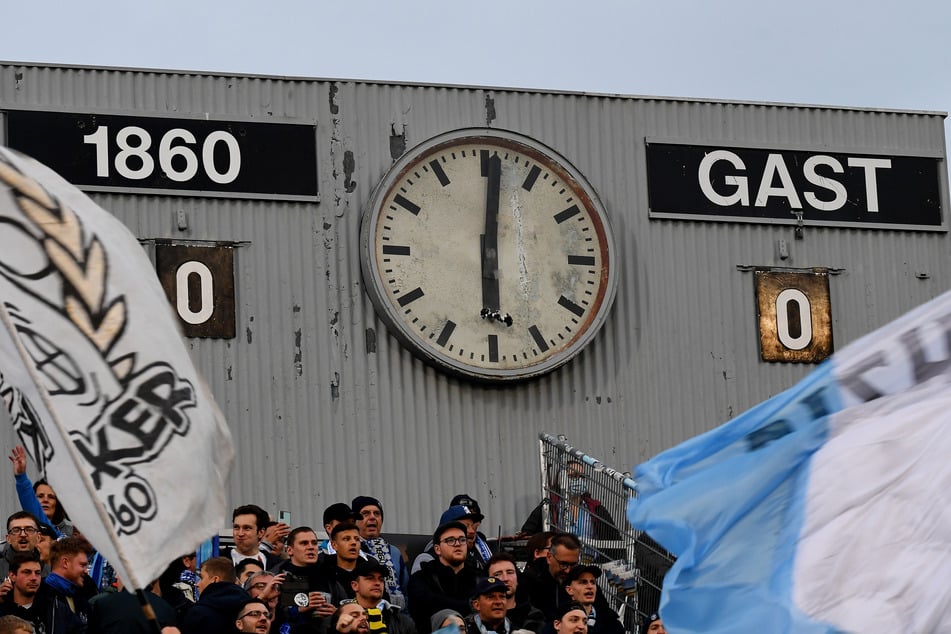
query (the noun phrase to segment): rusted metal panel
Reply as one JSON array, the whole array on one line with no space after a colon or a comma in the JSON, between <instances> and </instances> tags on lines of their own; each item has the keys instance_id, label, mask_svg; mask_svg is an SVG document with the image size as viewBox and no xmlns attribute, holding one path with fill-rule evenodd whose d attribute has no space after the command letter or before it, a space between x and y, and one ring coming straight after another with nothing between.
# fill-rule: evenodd
<instances>
[{"instance_id":1,"label":"rusted metal panel","mask_svg":"<svg viewBox=\"0 0 951 634\"><path fill-rule=\"evenodd\" d=\"M317 199L199 197L180 192L94 191L93 198L120 218L145 244L233 244L235 338L188 338L188 344L232 427L238 457L228 491L233 504L255 500L274 513L290 509L296 522L318 524L324 506L371 493L386 505L386 531L428 533L454 494L465 492L479 499L486 515L485 532L514 532L538 501L537 433L564 433L579 447L613 465L632 465L710 428L792 385L812 368L812 364L762 361L753 270L768 268L839 271L828 279L833 340L841 346L951 287L951 245L945 229L915 231L789 223L743 223L649 216L647 139L706 147L816 150L827 154L945 158L944 114L600 95L491 88L0 63L0 120L6 110L105 114L109 116L263 122L311 126L315 133ZM418 360L388 332L364 290L359 258L360 216L387 169L407 150L440 133L485 125L529 136L559 153L585 176L603 203L617 241L620 272L615 303L600 332L575 359L548 375L514 386L481 385L447 375ZM947 175L940 170L940 213L948 214ZM0 500L15 506L11 486Z\"/></svg>"},{"instance_id":2,"label":"rusted metal panel","mask_svg":"<svg viewBox=\"0 0 951 634\"><path fill-rule=\"evenodd\" d=\"M833 349L832 318L828 271L800 271L758 270L754 272L761 351L763 361L818 363L830 355Z\"/></svg>"},{"instance_id":3,"label":"rusted metal panel","mask_svg":"<svg viewBox=\"0 0 951 634\"><path fill-rule=\"evenodd\" d=\"M220 245L194 246L174 244L158 244L155 248L155 265L160 282L178 316L183 335L187 337L231 339L235 337L235 305L233 247Z\"/></svg>"}]
</instances>

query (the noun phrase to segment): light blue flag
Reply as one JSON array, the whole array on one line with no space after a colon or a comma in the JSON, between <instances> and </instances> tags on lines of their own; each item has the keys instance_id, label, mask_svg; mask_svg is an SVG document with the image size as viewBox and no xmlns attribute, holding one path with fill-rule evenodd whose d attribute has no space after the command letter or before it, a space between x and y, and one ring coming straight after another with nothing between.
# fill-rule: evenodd
<instances>
[{"instance_id":1,"label":"light blue flag","mask_svg":"<svg viewBox=\"0 0 951 634\"><path fill-rule=\"evenodd\" d=\"M762 403L724 425L661 454L636 469L638 498L630 502L629 520L679 557L664 582L660 613L670 634L716 633L951 632L951 441L951 389L951 294L947 294L843 349L793 388Z\"/></svg>"}]
</instances>

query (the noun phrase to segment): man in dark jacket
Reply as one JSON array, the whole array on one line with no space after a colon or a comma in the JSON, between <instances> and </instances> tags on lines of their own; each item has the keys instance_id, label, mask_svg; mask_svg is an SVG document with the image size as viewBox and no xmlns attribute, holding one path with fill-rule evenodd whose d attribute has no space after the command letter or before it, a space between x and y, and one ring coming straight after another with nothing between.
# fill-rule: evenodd
<instances>
[{"instance_id":1,"label":"man in dark jacket","mask_svg":"<svg viewBox=\"0 0 951 634\"><path fill-rule=\"evenodd\" d=\"M308 526L298 526L287 535L287 559L270 569L271 573L284 575L283 586L274 623L282 624L288 623L293 625L295 630L302 632L318 631L321 619L326 619L333 615L335 609L332 603L335 596L338 602L348 597L344 589L336 587L336 554L322 560L318 558L319 543L316 532ZM331 596L331 603L326 602L325 592Z\"/></svg>"},{"instance_id":2,"label":"man in dark jacket","mask_svg":"<svg viewBox=\"0 0 951 634\"><path fill-rule=\"evenodd\" d=\"M239 609L251 599L248 593L235 583L234 567L229 557L215 557L204 562L200 568L198 586L199 598L195 605L190 608L184 618L181 629L183 634L208 634L220 632L233 632Z\"/></svg>"},{"instance_id":3,"label":"man in dark jacket","mask_svg":"<svg viewBox=\"0 0 951 634\"><path fill-rule=\"evenodd\" d=\"M509 634L512 630L511 624L506 616L506 603L508 588L503 582L493 576L479 581L473 593L471 601L473 613L464 618L465 634Z\"/></svg>"},{"instance_id":4,"label":"man in dark jacket","mask_svg":"<svg viewBox=\"0 0 951 634\"><path fill-rule=\"evenodd\" d=\"M359 561L355 570L355 579L350 583L355 593L355 601L366 610L371 632L376 630L375 624L381 622L388 634L417 634L417 629L412 618L402 612L400 606L392 604L383 598L389 568L374 560Z\"/></svg>"},{"instance_id":5,"label":"man in dark jacket","mask_svg":"<svg viewBox=\"0 0 951 634\"><path fill-rule=\"evenodd\" d=\"M506 615L513 630L524 629L538 634L541 630L545 623L545 616L526 599L519 600L518 585L518 570L514 557L506 552L501 552L492 556L487 563L488 572L490 576L498 579L505 584L507 589L506 604Z\"/></svg>"},{"instance_id":6,"label":"man in dark jacket","mask_svg":"<svg viewBox=\"0 0 951 634\"><path fill-rule=\"evenodd\" d=\"M480 575L476 569L466 561L466 526L459 522L449 522L439 526L434 533L433 537L435 560L422 563L420 570L411 576L409 587L409 599L410 611L419 632L427 634L431 631L430 617L442 609L450 609L462 614L467 614L471 611L469 602Z\"/></svg>"},{"instance_id":7,"label":"man in dark jacket","mask_svg":"<svg viewBox=\"0 0 951 634\"><path fill-rule=\"evenodd\" d=\"M42 625L42 619L38 618L33 606L36 594L41 583L41 563L36 553L17 553L10 562L10 575L0 586L0 593L2 597L0 601L0 615L14 615L38 625Z\"/></svg>"},{"instance_id":8,"label":"man in dark jacket","mask_svg":"<svg viewBox=\"0 0 951 634\"><path fill-rule=\"evenodd\" d=\"M156 628L147 620L137 597L123 589L122 579L118 579L119 590L115 592L104 592L92 598L90 605L89 632L99 634L154 634ZM173 607L161 597L154 592L158 583L157 578L144 592L160 627L178 625L177 614Z\"/></svg>"},{"instance_id":9,"label":"man in dark jacket","mask_svg":"<svg viewBox=\"0 0 951 634\"><path fill-rule=\"evenodd\" d=\"M588 618L588 634L624 634L624 628L617 613L606 605L595 606L598 589L597 580L603 573L598 566L590 565L579 565L570 570L565 581L564 588L571 601L579 603L584 607Z\"/></svg>"},{"instance_id":10,"label":"man in dark jacket","mask_svg":"<svg viewBox=\"0 0 951 634\"><path fill-rule=\"evenodd\" d=\"M89 599L97 593L96 585L85 573L89 561L88 554L91 550L91 545L84 539L74 537L55 542L51 547L51 572L42 582L36 595L33 606L36 613L43 620L47 634L86 634L89 615Z\"/></svg>"},{"instance_id":11,"label":"man in dark jacket","mask_svg":"<svg viewBox=\"0 0 951 634\"><path fill-rule=\"evenodd\" d=\"M571 602L563 586L571 569L579 565L581 557L581 545L577 536L567 533L561 533L553 537L550 549L544 559L537 559L526 568L521 580L527 591L530 602L544 614L547 621L551 622L560 605ZM598 588L594 604L597 609L611 609L602 592Z\"/></svg>"}]
</instances>

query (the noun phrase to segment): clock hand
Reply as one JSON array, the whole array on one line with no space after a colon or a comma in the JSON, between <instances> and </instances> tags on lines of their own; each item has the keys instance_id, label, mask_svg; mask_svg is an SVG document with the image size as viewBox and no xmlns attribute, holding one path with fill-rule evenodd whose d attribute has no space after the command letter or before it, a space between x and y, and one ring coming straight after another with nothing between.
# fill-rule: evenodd
<instances>
[{"instance_id":1,"label":"clock hand","mask_svg":"<svg viewBox=\"0 0 951 634\"><path fill-rule=\"evenodd\" d=\"M512 326L512 319L510 315L501 312L500 304L498 250L498 216L500 192L501 166L501 160L497 154L488 159L487 174L487 186L485 216L485 232L481 237L482 293L483 307L480 313L483 319L489 319L501 322L508 326Z\"/></svg>"}]
</instances>

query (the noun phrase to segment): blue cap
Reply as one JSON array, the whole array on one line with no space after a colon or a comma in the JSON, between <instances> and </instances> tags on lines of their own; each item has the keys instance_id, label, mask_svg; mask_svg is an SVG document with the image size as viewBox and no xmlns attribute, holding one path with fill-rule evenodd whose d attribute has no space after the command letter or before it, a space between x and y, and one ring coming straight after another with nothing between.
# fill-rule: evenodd
<instances>
[{"instance_id":1,"label":"blue cap","mask_svg":"<svg viewBox=\"0 0 951 634\"><path fill-rule=\"evenodd\" d=\"M464 519L471 519L477 522L481 522L484 518L482 514L469 507L461 505L455 505L446 510L441 516L439 523L441 525L450 522L458 521Z\"/></svg>"}]
</instances>

